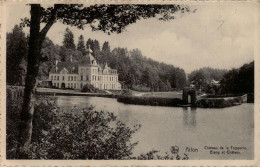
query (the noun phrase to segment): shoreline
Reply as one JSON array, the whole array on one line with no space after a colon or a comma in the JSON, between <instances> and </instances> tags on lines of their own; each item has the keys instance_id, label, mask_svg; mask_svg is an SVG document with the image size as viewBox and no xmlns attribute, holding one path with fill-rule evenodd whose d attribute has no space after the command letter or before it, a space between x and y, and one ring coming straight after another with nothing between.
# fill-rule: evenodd
<instances>
[{"instance_id":1,"label":"shoreline","mask_svg":"<svg viewBox=\"0 0 260 167\"><path fill-rule=\"evenodd\" d=\"M35 93L39 95L60 96L82 96L97 97L112 98L116 98L118 102L128 104L140 105L159 106L183 107L187 107L209 108L224 108L238 105L249 102L248 97L247 99L247 94L240 96L236 95L230 96L215 96L211 97L210 95L206 96L202 96L197 99L196 103L192 105L184 103L180 96L180 92L153 92L147 93L139 92L135 92L135 95L122 95L115 93L107 91L107 93L97 93L81 92L78 90L63 89L41 88L37 88ZM23 90L23 86L7 86L7 88Z\"/></svg>"},{"instance_id":2,"label":"shoreline","mask_svg":"<svg viewBox=\"0 0 260 167\"><path fill-rule=\"evenodd\" d=\"M35 92L39 95L45 95L60 96L86 96L101 97L116 98L116 95L112 94L96 93L89 93L73 92L75 93L69 92L43 92L37 91Z\"/></svg>"}]
</instances>

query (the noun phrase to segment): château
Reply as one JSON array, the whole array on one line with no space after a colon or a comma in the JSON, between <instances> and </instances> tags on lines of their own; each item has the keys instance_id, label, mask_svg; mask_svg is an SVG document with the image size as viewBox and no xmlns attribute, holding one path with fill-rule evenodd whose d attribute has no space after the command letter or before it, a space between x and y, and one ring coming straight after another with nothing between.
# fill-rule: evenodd
<instances>
[{"instance_id":1,"label":"ch\u00e2teau","mask_svg":"<svg viewBox=\"0 0 260 167\"><path fill-rule=\"evenodd\" d=\"M121 90L121 85L118 81L118 74L116 69L112 69L108 67L107 63L103 66L98 64L93 56L93 51L88 47L86 51L86 53L80 61L78 61L74 60L72 56L70 57L70 61L66 62L60 62L56 59L55 66L51 71L49 74L49 79L52 83L52 86L58 88L63 88L82 89L84 85L89 84L91 84L96 88L104 90Z\"/></svg>"}]
</instances>

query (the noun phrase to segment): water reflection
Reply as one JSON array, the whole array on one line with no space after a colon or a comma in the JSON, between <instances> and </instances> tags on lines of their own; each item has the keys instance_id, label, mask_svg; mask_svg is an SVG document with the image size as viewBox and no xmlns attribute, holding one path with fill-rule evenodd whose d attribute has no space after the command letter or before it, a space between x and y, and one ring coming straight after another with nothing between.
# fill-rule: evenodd
<instances>
[{"instance_id":1,"label":"water reflection","mask_svg":"<svg viewBox=\"0 0 260 167\"><path fill-rule=\"evenodd\" d=\"M184 127L190 128L193 129L196 127L196 108L191 107L187 108L189 107L183 107L183 123Z\"/></svg>"},{"instance_id":2,"label":"water reflection","mask_svg":"<svg viewBox=\"0 0 260 167\"><path fill-rule=\"evenodd\" d=\"M135 105L126 105L122 103L118 103L116 99L96 97L88 97L58 96L57 102L61 109L67 111L71 111L76 106L79 108L84 108L89 105L93 105L98 112L102 110L112 112L117 116L119 120L131 127L137 124L141 124L142 126L133 136L131 140L133 142L139 141L139 144L135 147L134 152L135 156L148 152L152 149L160 150L161 153L169 151L169 148L174 145L178 145L180 149L184 151L187 146L195 146L199 149L199 153L189 153L190 159L252 159L254 154L254 105L245 103L241 105L222 109L213 109L170 107L149 106ZM211 146L230 145L244 146L248 148L240 154L220 155L211 154L207 151L203 151L205 145Z\"/></svg>"}]
</instances>

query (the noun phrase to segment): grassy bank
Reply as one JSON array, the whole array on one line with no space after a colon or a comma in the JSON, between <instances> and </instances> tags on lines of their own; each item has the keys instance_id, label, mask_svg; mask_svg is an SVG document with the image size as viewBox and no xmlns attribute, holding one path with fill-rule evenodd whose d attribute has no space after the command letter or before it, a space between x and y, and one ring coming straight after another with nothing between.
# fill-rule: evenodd
<instances>
[{"instance_id":1,"label":"grassy bank","mask_svg":"<svg viewBox=\"0 0 260 167\"><path fill-rule=\"evenodd\" d=\"M118 102L121 102L127 104L145 105L156 106L171 106L176 107L179 105L177 104L182 104L182 100L178 98L173 98L155 97L151 97L133 96L118 96L117 99Z\"/></svg>"}]
</instances>

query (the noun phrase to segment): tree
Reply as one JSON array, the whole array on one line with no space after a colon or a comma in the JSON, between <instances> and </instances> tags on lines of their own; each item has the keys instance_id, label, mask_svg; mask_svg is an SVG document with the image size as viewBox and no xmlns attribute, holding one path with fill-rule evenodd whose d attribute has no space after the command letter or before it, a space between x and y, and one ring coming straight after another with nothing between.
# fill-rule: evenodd
<instances>
[{"instance_id":1,"label":"tree","mask_svg":"<svg viewBox=\"0 0 260 167\"><path fill-rule=\"evenodd\" d=\"M203 76L203 72L199 71L195 71L197 72L191 73L189 77L190 77L189 80L194 83L197 89L203 88L205 87L207 82L205 76L204 74Z\"/></svg>"},{"instance_id":2,"label":"tree","mask_svg":"<svg viewBox=\"0 0 260 167\"><path fill-rule=\"evenodd\" d=\"M28 40L27 40L25 35L21 28L18 27L18 25L15 25L11 33L7 33L7 45L6 43L7 51L7 65L6 63L7 69L7 83L13 85L22 85L24 84L24 80L23 76L25 76L26 70L26 61L25 61L28 51Z\"/></svg>"},{"instance_id":3,"label":"tree","mask_svg":"<svg viewBox=\"0 0 260 167\"><path fill-rule=\"evenodd\" d=\"M175 5L94 5L85 7L81 4L55 4L54 7L43 8L40 4L31 4L31 19L25 18L23 21L22 25L29 25L30 29L29 46L27 71L25 85L22 110L21 113L21 121L19 138L20 152L20 158L27 158L26 151L31 139L33 114L34 112L34 96L37 83L37 78L41 61L41 47L47 33L54 23L59 20L65 24L75 26L78 28L83 29L86 24L89 24L93 31L99 30L109 34L114 32L121 33L124 28L142 18L146 19L152 17L158 16L158 19L163 20L167 20L174 19L173 14L178 11L185 12L189 12L189 8L187 6ZM40 23L45 23L44 29L40 29Z\"/></svg>"},{"instance_id":4,"label":"tree","mask_svg":"<svg viewBox=\"0 0 260 167\"><path fill-rule=\"evenodd\" d=\"M101 54L100 45L98 40L93 40L89 38L86 44L86 47L91 47L89 48L93 51L93 55L99 64L100 62L101 64Z\"/></svg>"},{"instance_id":5,"label":"tree","mask_svg":"<svg viewBox=\"0 0 260 167\"><path fill-rule=\"evenodd\" d=\"M73 32L72 34L71 30L68 29L70 28L66 28L63 41L63 45L65 48L75 50L74 37Z\"/></svg>"},{"instance_id":6,"label":"tree","mask_svg":"<svg viewBox=\"0 0 260 167\"><path fill-rule=\"evenodd\" d=\"M254 93L254 62L252 62L248 64L245 64L241 67L238 69L233 69L227 72L223 77L220 83L221 85L221 93L224 94L235 94L250 93Z\"/></svg>"},{"instance_id":7,"label":"tree","mask_svg":"<svg viewBox=\"0 0 260 167\"><path fill-rule=\"evenodd\" d=\"M93 40L89 38L86 43L86 47L90 47L90 49L93 49Z\"/></svg>"},{"instance_id":8,"label":"tree","mask_svg":"<svg viewBox=\"0 0 260 167\"><path fill-rule=\"evenodd\" d=\"M77 50L82 52L83 56L85 53L85 44L83 35L80 35L78 41Z\"/></svg>"},{"instance_id":9,"label":"tree","mask_svg":"<svg viewBox=\"0 0 260 167\"><path fill-rule=\"evenodd\" d=\"M59 54L61 49L60 50L60 46L56 45L55 45L47 36L43 42L41 50L41 56L43 60L43 61L40 66L39 73L38 77L41 79L45 79L48 78L48 75L51 70L54 66L55 64L55 60L60 60Z\"/></svg>"},{"instance_id":10,"label":"tree","mask_svg":"<svg viewBox=\"0 0 260 167\"><path fill-rule=\"evenodd\" d=\"M98 40L94 40L93 43L93 54L96 59L98 63L101 63L101 54L100 45Z\"/></svg>"},{"instance_id":11,"label":"tree","mask_svg":"<svg viewBox=\"0 0 260 167\"><path fill-rule=\"evenodd\" d=\"M111 52L109 42L105 41L102 47L101 53L101 57L102 57L101 63L104 64L108 62L110 57L111 57Z\"/></svg>"}]
</instances>

